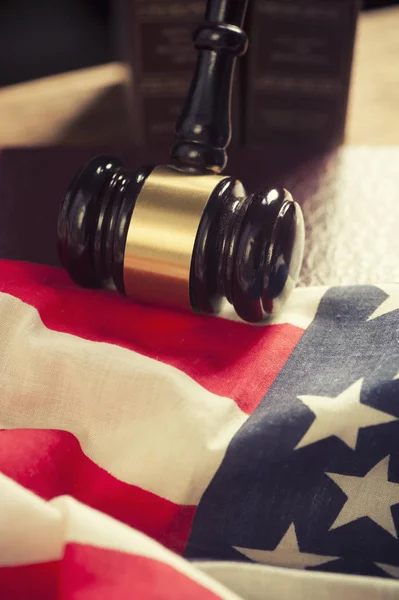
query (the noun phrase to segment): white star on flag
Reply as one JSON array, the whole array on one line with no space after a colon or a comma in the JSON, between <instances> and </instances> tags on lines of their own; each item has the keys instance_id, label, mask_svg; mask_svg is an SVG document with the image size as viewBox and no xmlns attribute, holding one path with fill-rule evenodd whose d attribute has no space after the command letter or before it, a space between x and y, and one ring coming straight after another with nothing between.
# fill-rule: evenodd
<instances>
[{"instance_id":1,"label":"white star on flag","mask_svg":"<svg viewBox=\"0 0 399 600\"><path fill-rule=\"evenodd\" d=\"M331 436L336 436L351 448L356 449L359 428L379 425L398 420L396 417L361 403L360 398L363 379L359 379L335 398L321 396L303 395L297 397L313 412L316 417L305 434L297 444L295 450Z\"/></svg>"},{"instance_id":2,"label":"white star on flag","mask_svg":"<svg viewBox=\"0 0 399 600\"><path fill-rule=\"evenodd\" d=\"M235 549L248 558L253 561L271 565L303 569L307 567L318 566L336 559L339 557L329 556L325 556L301 552L299 547L294 525L292 523L278 545L274 550L248 549L249 548L234 547Z\"/></svg>"},{"instance_id":3,"label":"white star on flag","mask_svg":"<svg viewBox=\"0 0 399 600\"><path fill-rule=\"evenodd\" d=\"M397 566L381 563L376 563L377 566L382 570L388 574L395 578L399 578L399 566Z\"/></svg>"},{"instance_id":4,"label":"white star on flag","mask_svg":"<svg viewBox=\"0 0 399 600\"><path fill-rule=\"evenodd\" d=\"M396 538L398 538L391 510L391 506L399 503L399 483L388 482L389 455L375 465L364 477L343 475L334 473L326 473L341 489L348 498L330 529L334 529L363 517L368 517Z\"/></svg>"},{"instance_id":5,"label":"white star on flag","mask_svg":"<svg viewBox=\"0 0 399 600\"><path fill-rule=\"evenodd\" d=\"M367 320L368 321L373 320L388 313L393 311L399 309L399 299L397 291L394 293L391 286L390 295L386 298ZM384 287L378 286L382 289Z\"/></svg>"}]
</instances>

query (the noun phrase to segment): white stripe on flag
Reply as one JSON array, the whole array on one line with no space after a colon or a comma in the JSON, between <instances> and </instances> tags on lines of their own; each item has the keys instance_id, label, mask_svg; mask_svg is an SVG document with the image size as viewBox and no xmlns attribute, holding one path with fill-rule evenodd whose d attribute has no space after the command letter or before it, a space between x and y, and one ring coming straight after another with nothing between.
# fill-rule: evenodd
<instances>
[{"instance_id":1,"label":"white stripe on flag","mask_svg":"<svg viewBox=\"0 0 399 600\"><path fill-rule=\"evenodd\" d=\"M249 416L241 411L233 400L210 393L184 373L173 367L115 345L90 341L71 335L46 329L35 308L10 295L0 293L0 319L1 327L0 350L0 427L7 429L24 428L65 430L75 435L85 453L98 465L120 480L140 487L176 503L197 504L220 464L231 439Z\"/></svg>"},{"instance_id":2,"label":"white stripe on flag","mask_svg":"<svg viewBox=\"0 0 399 600\"><path fill-rule=\"evenodd\" d=\"M109 550L115 550L159 561L171 567L226 600L239 600L238 596L230 592L222 585L197 569L185 560L143 534L67 496L59 497L47 502L37 497L32 493L0 473L0 567L25 565L62 559L66 543L75 543L88 545Z\"/></svg>"},{"instance_id":3,"label":"white stripe on flag","mask_svg":"<svg viewBox=\"0 0 399 600\"><path fill-rule=\"evenodd\" d=\"M11 566L52 561L62 557L64 545L64 528L63 519L58 509L40 498L0 472L0 566Z\"/></svg>"},{"instance_id":4,"label":"white stripe on flag","mask_svg":"<svg viewBox=\"0 0 399 600\"><path fill-rule=\"evenodd\" d=\"M196 567L238 594L246 600L307 600L336 600L340 598L346 600L397 600L399 596L399 582L376 577L347 575L338 573L307 571L254 564L230 562L194 562Z\"/></svg>"}]
</instances>

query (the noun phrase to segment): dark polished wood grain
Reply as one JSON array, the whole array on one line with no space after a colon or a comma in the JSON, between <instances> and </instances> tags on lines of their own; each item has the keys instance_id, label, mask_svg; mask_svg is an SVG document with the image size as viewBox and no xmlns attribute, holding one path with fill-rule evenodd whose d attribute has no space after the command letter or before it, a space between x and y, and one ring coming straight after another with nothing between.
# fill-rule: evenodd
<instances>
[{"instance_id":1,"label":"dark polished wood grain","mask_svg":"<svg viewBox=\"0 0 399 600\"><path fill-rule=\"evenodd\" d=\"M248 0L208 0L204 21L193 34L194 43L198 53L196 66L187 98L176 126L176 138L171 150L172 161L196 169L209 169L216 172L222 172L227 163L227 149L231 138L231 92L237 58L246 52L248 40L242 28L246 13Z\"/></svg>"},{"instance_id":2,"label":"dark polished wood grain","mask_svg":"<svg viewBox=\"0 0 399 600\"><path fill-rule=\"evenodd\" d=\"M218 312L222 301L225 297L244 321L259 322L278 311L298 280L302 259L304 239L303 223L301 215L287 189L272 189L239 198L233 198L232 189L236 182L234 178L230 178L215 189L206 207L199 226L191 267L191 303L200 312L213 314Z\"/></svg>"},{"instance_id":3,"label":"dark polished wood grain","mask_svg":"<svg viewBox=\"0 0 399 600\"><path fill-rule=\"evenodd\" d=\"M127 234L136 199L147 177L151 171L151 167L141 167L131 174L124 168L121 161L113 157L102 156L94 158L76 174L68 188L60 208L57 225L58 252L62 266L67 270L70 276L78 285L93 288L104 288L111 281L120 292L124 293L123 269L124 255Z\"/></svg>"},{"instance_id":4,"label":"dark polished wood grain","mask_svg":"<svg viewBox=\"0 0 399 600\"><path fill-rule=\"evenodd\" d=\"M241 318L250 322L258 322L277 311L297 281L303 253L304 233L300 211L287 190L268 189L256 194L245 195L243 188L235 189L237 178L230 177L222 179L214 189L198 222L198 229L192 254L189 283L190 304L195 312L217 314L220 310L223 300L227 299ZM111 282L121 294L125 292L123 280L124 253L130 222L135 210L136 202L144 183L151 173L151 167L142 167L134 171L128 171L120 160L107 156L91 159L73 178L62 201L58 219L58 248L61 264L79 286L94 288L104 288ZM180 177L191 177L185 174Z\"/></svg>"}]
</instances>

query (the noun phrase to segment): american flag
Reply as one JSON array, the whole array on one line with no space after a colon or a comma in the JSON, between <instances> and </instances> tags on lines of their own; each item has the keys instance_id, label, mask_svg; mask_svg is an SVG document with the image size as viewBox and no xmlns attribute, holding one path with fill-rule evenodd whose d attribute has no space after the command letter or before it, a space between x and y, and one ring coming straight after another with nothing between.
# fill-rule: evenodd
<instances>
[{"instance_id":1,"label":"american flag","mask_svg":"<svg viewBox=\"0 0 399 600\"><path fill-rule=\"evenodd\" d=\"M113 292L78 289L62 270L22 262L0 261L0 599L199 599L337 599L398 599L399 595L399 472L399 285L316 288L297 288L282 313L265 326L253 326L236 321L227 311L222 318L208 318L137 305Z\"/></svg>"}]
</instances>

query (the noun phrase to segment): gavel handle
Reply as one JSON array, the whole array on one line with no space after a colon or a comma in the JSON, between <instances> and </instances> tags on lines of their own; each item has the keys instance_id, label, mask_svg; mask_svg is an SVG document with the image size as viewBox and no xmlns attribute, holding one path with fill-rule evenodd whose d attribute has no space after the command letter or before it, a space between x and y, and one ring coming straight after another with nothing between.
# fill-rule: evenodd
<instances>
[{"instance_id":1,"label":"gavel handle","mask_svg":"<svg viewBox=\"0 0 399 600\"><path fill-rule=\"evenodd\" d=\"M205 18L205 22L219 22L232 25L241 28L243 27L248 4L248 0L208 0L206 9Z\"/></svg>"},{"instance_id":2,"label":"gavel handle","mask_svg":"<svg viewBox=\"0 0 399 600\"><path fill-rule=\"evenodd\" d=\"M231 122L231 109L232 87L237 57L243 55L246 51L248 43L247 35L242 29L249 0L208 0L205 15L205 20L196 30L193 35L194 45L198 52L197 61L189 91L175 129L175 140L171 150L172 163L197 171L209 170L218 173L222 172L227 163L226 149L230 143L232 131Z\"/></svg>"}]
</instances>

